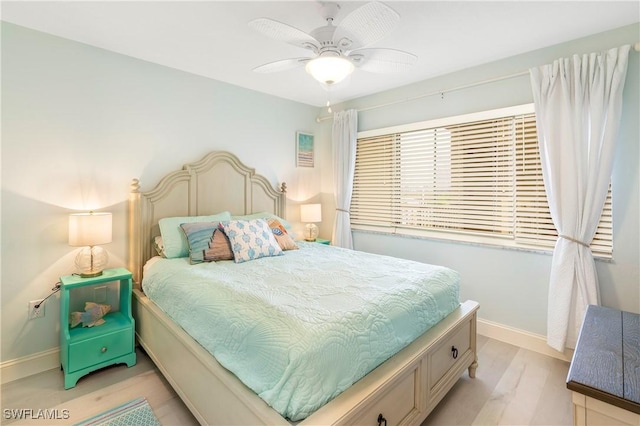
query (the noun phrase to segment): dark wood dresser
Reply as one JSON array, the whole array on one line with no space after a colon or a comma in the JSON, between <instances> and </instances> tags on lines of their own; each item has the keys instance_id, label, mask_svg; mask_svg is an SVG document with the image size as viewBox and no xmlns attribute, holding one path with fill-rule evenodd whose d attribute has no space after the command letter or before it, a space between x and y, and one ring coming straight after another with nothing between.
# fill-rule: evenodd
<instances>
[{"instance_id":1,"label":"dark wood dresser","mask_svg":"<svg viewBox=\"0 0 640 426\"><path fill-rule=\"evenodd\" d=\"M574 409L574 425L633 425L640 426L640 315L599 306L590 305L587 310L571 364L567 380L567 388L573 391L572 398Z\"/></svg>"}]
</instances>

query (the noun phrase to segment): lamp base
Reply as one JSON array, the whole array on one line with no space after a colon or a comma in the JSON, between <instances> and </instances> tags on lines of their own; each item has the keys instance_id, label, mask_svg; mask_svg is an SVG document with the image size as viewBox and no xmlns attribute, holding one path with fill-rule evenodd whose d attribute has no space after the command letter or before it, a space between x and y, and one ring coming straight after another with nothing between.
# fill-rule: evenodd
<instances>
[{"instance_id":1,"label":"lamp base","mask_svg":"<svg viewBox=\"0 0 640 426\"><path fill-rule=\"evenodd\" d=\"M304 237L305 241L314 242L317 238L319 233L317 225L314 224L314 223L310 223L305 226L305 232Z\"/></svg>"},{"instance_id":2,"label":"lamp base","mask_svg":"<svg viewBox=\"0 0 640 426\"><path fill-rule=\"evenodd\" d=\"M79 273L78 275L82 278L90 278L99 276L103 274L103 272L101 269L100 271L87 273Z\"/></svg>"},{"instance_id":3,"label":"lamp base","mask_svg":"<svg viewBox=\"0 0 640 426\"><path fill-rule=\"evenodd\" d=\"M88 278L102 275L103 271L108 263L108 254L101 246L94 246L92 247L88 247L82 248L76 256L75 263L78 275L83 278Z\"/></svg>"}]
</instances>

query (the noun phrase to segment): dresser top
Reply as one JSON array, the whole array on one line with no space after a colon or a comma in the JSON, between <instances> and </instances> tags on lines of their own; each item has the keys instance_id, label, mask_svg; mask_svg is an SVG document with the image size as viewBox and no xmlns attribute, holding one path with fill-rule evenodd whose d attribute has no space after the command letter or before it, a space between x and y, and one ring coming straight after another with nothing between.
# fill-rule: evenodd
<instances>
[{"instance_id":1,"label":"dresser top","mask_svg":"<svg viewBox=\"0 0 640 426\"><path fill-rule=\"evenodd\" d=\"M599 306L590 305L587 310L571 364L567 380L567 388L572 390L630 411L640 414L640 315Z\"/></svg>"}]
</instances>

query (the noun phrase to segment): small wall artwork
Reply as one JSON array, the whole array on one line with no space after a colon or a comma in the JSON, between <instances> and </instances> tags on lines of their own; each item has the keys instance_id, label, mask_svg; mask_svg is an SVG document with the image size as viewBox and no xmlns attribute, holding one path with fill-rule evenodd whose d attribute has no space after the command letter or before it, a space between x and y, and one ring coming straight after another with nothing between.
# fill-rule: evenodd
<instances>
[{"instance_id":1,"label":"small wall artwork","mask_svg":"<svg viewBox=\"0 0 640 426\"><path fill-rule=\"evenodd\" d=\"M300 132L296 132L296 167L314 167L314 135Z\"/></svg>"}]
</instances>

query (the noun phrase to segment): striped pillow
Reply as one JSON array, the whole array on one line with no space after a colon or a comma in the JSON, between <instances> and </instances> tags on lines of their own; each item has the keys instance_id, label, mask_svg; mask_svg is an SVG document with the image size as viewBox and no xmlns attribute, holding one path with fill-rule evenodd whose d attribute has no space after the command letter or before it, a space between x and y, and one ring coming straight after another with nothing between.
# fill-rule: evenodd
<instances>
[{"instance_id":1,"label":"striped pillow","mask_svg":"<svg viewBox=\"0 0 640 426\"><path fill-rule=\"evenodd\" d=\"M223 232L218 229L219 222L197 222L193 223L183 223L180 226L184 233L188 242L190 263L193 264L222 260L233 260L233 254L229 242Z\"/></svg>"},{"instance_id":2,"label":"striped pillow","mask_svg":"<svg viewBox=\"0 0 640 426\"><path fill-rule=\"evenodd\" d=\"M206 216L169 217L160 219L158 223L163 241L164 245L164 255L168 258L172 258L185 257L189 255L189 250L188 243L183 232L181 232L180 225L186 223L216 222L226 220L230 220L231 214L227 211L218 214Z\"/></svg>"}]
</instances>

